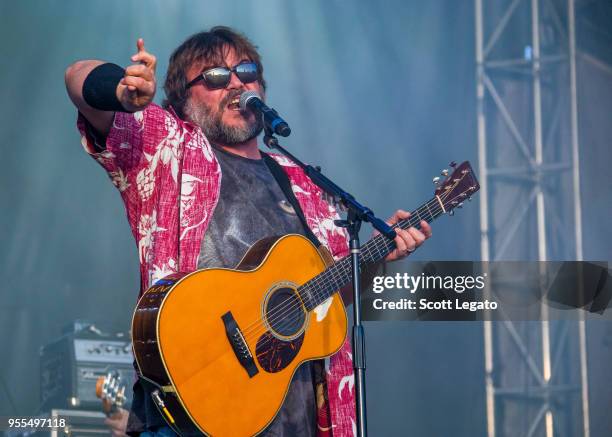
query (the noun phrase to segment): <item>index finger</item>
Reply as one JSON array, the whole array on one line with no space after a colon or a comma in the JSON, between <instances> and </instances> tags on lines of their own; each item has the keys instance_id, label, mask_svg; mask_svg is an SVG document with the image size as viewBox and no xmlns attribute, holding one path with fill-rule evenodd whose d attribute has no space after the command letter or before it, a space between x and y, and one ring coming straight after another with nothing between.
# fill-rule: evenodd
<instances>
[{"instance_id":1,"label":"index finger","mask_svg":"<svg viewBox=\"0 0 612 437\"><path fill-rule=\"evenodd\" d=\"M395 212L394 215L387 220L387 224L391 225L395 225L397 223L401 220L408 218L411 214L408 212L400 209Z\"/></svg>"},{"instance_id":2,"label":"index finger","mask_svg":"<svg viewBox=\"0 0 612 437\"><path fill-rule=\"evenodd\" d=\"M138 38L137 41L137 50L138 52L142 52L145 50L144 47L144 39L142 38Z\"/></svg>"},{"instance_id":3,"label":"index finger","mask_svg":"<svg viewBox=\"0 0 612 437\"><path fill-rule=\"evenodd\" d=\"M155 69L156 63L156 58L151 54L147 52L144 48L144 42L142 38L140 38L137 43L137 46L139 50L136 54L131 57L131 62L139 62L143 64L149 68Z\"/></svg>"}]
</instances>

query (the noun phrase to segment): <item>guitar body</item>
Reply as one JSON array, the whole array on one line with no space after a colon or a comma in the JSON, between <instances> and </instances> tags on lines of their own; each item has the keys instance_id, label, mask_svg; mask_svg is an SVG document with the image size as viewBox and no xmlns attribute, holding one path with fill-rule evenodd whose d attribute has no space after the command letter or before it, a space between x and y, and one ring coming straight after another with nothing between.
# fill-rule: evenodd
<instances>
[{"instance_id":1,"label":"guitar body","mask_svg":"<svg viewBox=\"0 0 612 437\"><path fill-rule=\"evenodd\" d=\"M141 297L133 318L132 332L135 357L142 376L161 387L164 402L177 426L185 434L201 432L215 436L245 436L258 434L271 422L283 403L293 374L302 362L329 356L342 347L347 331L347 321L343 302L337 293L309 313L295 289L325 270L327 258L306 238L296 234L261 240L252 247L236 269L207 269L188 274L176 274L159 281Z\"/></svg>"},{"instance_id":2,"label":"guitar body","mask_svg":"<svg viewBox=\"0 0 612 437\"><path fill-rule=\"evenodd\" d=\"M328 252L316 249L308 239L298 234L260 240L250 249L236 269L209 269L171 275L157 282L139 300L132 322L132 333L134 353L144 384L150 385L154 401L170 425L182 435L247 436L258 434L271 422L282 405L294 372L305 361L330 356L342 347L347 331L347 320L344 306L337 289L350 282L351 260L348 255L334 264ZM419 226L421 219L431 222L443 214L451 213L481 188L468 161L458 164L451 162L453 172L437 186L434 197L393 226L403 229ZM383 260L395 245L379 234L361 247L362 259L371 263Z\"/></svg>"}]
</instances>

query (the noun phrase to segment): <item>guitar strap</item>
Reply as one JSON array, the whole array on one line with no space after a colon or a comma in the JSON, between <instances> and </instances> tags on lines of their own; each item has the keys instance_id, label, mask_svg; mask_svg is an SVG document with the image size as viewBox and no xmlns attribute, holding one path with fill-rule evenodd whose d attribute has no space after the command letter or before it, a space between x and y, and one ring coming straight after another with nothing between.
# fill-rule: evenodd
<instances>
[{"instance_id":1,"label":"guitar strap","mask_svg":"<svg viewBox=\"0 0 612 437\"><path fill-rule=\"evenodd\" d=\"M276 181L285 195L287 199L294 209L304 228L306 237L317 247L321 246L320 242L309 227L302 209L292 189L288 176L277 161L266 153L261 152L264 160Z\"/></svg>"},{"instance_id":2,"label":"guitar strap","mask_svg":"<svg viewBox=\"0 0 612 437\"><path fill-rule=\"evenodd\" d=\"M302 209L292 189L288 176L277 161L266 153L261 152L264 160L281 189L296 212L303 225L307 238L317 247L321 246L320 242L308 226ZM313 374L315 389L315 396L321 389L325 400L321 403L317 399L317 425L331 430L331 424L330 420L331 414L328 401L327 388L327 382L325 376L325 360L319 359L313 361ZM323 410L327 414L320 414Z\"/></svg>"}]
</instances>

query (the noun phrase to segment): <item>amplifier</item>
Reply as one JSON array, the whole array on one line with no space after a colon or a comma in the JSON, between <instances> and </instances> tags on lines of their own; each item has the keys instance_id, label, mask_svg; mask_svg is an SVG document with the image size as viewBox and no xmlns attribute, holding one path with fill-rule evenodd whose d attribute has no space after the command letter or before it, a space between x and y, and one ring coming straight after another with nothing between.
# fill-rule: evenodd
<instances>
[{"instance_id":1,"label":"amplifier","mask_svg":"<svg viewBox=\"0 0 612 437\"><path fill-rule=\"evenodd\" d=\"M61 408L74 408L101 411L102 404L96 395L96 383L100 377L104 377L112 371L117 372L121 384L126 386L126 398L125 408L129 408L132 395L132 384L134 379L133 356L129 337L125 334L104 334L92 324L81 326L77 329L67 333L58 339L41 348L40 361L41 412Z\"/></svg>"}]
</instances>

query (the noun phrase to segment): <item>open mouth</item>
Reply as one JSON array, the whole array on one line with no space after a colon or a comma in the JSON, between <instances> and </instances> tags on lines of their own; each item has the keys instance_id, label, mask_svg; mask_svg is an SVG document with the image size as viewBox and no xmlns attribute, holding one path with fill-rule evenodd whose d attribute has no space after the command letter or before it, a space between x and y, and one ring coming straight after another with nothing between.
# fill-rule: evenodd
<instances>
[{"instance_id":1,"label":"open mouth","mask_svg":"<svg viewBox=\"0 0 612 437\"><path fill-rule=\"evenodd\" d=\"M239 104L240 100L240 96L237 96L233 98L227 106L227 107L229 110L240 111L241 109Z\"/></svg>"}]
</instances>

